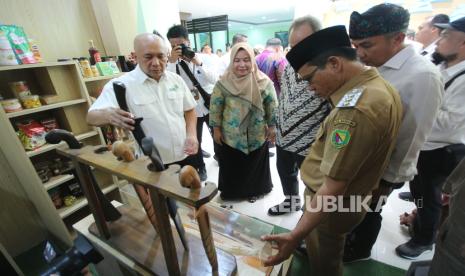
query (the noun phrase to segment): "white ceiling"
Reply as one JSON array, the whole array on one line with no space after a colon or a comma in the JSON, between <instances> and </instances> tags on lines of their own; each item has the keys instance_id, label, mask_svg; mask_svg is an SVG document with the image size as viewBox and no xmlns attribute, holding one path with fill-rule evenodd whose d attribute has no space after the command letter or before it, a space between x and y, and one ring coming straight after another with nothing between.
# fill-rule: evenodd
<instances>
[{"instance_id":1,"label":"white ceiling","mask_svg":"<svg viewBox=\"0 0 465 276\"><path fill-rule=\"evenodd\" d=\"M294 0L213 0L178 0L180 11L192 14L192 19L221 15L228 15L228 19L255 23L264 23L288 20L292 20L294 16Z\"/></svg>"}]
</instances>

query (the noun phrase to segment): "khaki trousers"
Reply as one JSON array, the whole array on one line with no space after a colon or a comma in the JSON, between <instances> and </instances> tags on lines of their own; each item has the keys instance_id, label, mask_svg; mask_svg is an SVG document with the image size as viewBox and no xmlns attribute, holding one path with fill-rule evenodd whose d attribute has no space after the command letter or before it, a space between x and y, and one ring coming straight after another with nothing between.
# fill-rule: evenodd
<instances>
[{"instance_id":1,"label":"khaki trousers","mask_svg":"<svg viewBox=\"0 0 465 276\"><path fill-rule=\"evenodd\" d=\"M363 210L360 212L330 212L317 227L306 237L305 241L310 264L311 276L343 276L343 265L342 261L344 250L345 236L357 225L362 221L367 211ZM305 201L311 200L315 193L306 188L305 193ZM348 202L343 206L349 206ZM306 207L304 212L308 212Z\"/></svg>"}]
</instances>

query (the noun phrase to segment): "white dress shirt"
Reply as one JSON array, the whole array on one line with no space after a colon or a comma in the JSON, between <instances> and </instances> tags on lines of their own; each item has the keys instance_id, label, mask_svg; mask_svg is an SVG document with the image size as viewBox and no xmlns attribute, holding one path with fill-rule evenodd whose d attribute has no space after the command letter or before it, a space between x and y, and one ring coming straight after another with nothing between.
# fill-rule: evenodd
<instances>
[{"instance_id":1,"label":"white dress shirt","mask_svg":"<svg viewBox=\"0 0 465 276\"><path fill-rule=\"evenodd\" d=\"M227 52L222 56L220 58L219 75L223 75L225 71L226 71L229 66L230 62L230 58L231 52Z\"/></svg>"},{"instance_id":2,"label":"white dress shirt","mask_svg":"<svg viewBox=\"0 0 465 276\"><path fill-rule=\"evenodd\" d=\"M465 144L465 75L461 75L452 82L452 83L445 91L444 97L435 121L430 135L422 150L431 150L443 147L452 144ZM465 61L463 61L449 68L445 68L444 65L441 65L441 72L446 83L456 75L465 70Z\"/></svg>"},{"instance_id":3,"label":"white dress shirt","mask_svg":"<svg viewBox=\"0 0 465 276\"><path fill-rule=\"evenodd\" d=\"M432 63L415 52L412 46L407 46L381 66L378 69L381 75L388 81L398 90L402 100L403 106L403 118L394 150L383 178L389 182L398 183L412 180L417 172L416 168L419 152L431 131L432 126L439 108L443 94L443 84L440 72Z\"/></svg>"},{"instance_id":4,"label":"white dress shirt","mask_svg":"<svg viewBox=\"0 0 465 276\"><path fill-rule=\"evenodd\" d=\"M196 55L199 60L202 64L201 66L197 66L190 62L186 62L194 76L205 91L210 94L212 93L214 86L218 80L218 64L212 59L208 59L205 54L201 54L197 53ZM207 115L209 111L204 104L204 100L199 93L199 98L197 101L196 111L197 117L203 117ZM180 65L178 65L179 70L181 78L184 80L191 92L194 87L191 81ZM167 70L176 74L176 66L179 62L173 63L168 62L167 66Z\"/></svg>"},{"instance_id":5,"label":"white dress shirt","mask_svg":"<svg viewBox=\"0 0 465 276\"><path fill-rule=\"evenodd\" d=\"M105 86L101 94L89 109L89 111L113 107L119 107L113 88L113 81L120 81L124 83L126 87L126 97L128 106L130 111L134 116L143 118L141 125L144 132L147 137L152 137L156 146L160 153L162 159L165 164L176 162L184 159L188 156L184 153L184 145L186 137L186 125L184 116L184 112L193 109L196 105L195 101L184 81L178 75L165 71L159 82L149 77L137 66L134 70L108 82Z\"/></svg>"},{"instance_id":6,"label":"white dress shirt","mask_svg":"<svg viewBox=\"0 0 465 276\"><path fill-rule=\"evenodd\" d=\"M437 43L439 39L437 39L426 47L419 53L426 58L431 61L432 59L432 54L434 53L437 46Z\"/></svg>"}]
</instances>

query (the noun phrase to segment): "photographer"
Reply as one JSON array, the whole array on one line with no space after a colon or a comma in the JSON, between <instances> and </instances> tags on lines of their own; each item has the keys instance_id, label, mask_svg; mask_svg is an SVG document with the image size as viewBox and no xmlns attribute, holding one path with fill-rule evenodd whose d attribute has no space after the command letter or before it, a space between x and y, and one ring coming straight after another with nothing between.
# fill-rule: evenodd
<instances>
[{"instance_id":1,"label":"photographer","mask_svg":"<svg viewBox=\"0 0 465 276\"><path fill-rule=\"evenodd\" d=\"M209 157L210 155L202 150L201 146L203 126L205 122L208 127L209 115L209 99L214 86L218 79L218 69L216 64L211 62L203 62L207 58L202 54L196 54L190 47L190 42L188 38L188 33L186 28L180 25L175 25L170 28L167 33L167 37L172 47L171 53L168 61L167 70L176 73L181 76L197 101L197 105L195 109L197 117L197 137L199 144L199 150L196 156L195 166L199 173L201 180L205 182L207 175L203 157Z\"/></svg>"}]
</instances>

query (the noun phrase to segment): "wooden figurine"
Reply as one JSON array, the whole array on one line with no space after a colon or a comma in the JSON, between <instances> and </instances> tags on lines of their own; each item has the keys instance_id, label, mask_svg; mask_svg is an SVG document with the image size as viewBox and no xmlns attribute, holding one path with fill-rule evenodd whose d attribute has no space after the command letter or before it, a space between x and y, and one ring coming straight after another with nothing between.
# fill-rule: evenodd
<instances>
[{"instance_id":1,"label":"wooden figurine","mask_svg":"<svg viewBox=\"0 0 465 276\"><path fill-rule=\"evenodd\" d=\"M150 221L154 228L158 234L159 228L157 223L155 211L150 197L148 191L144 186L137 184L133 184L136 192ZM115 141L112 146L112 153L117 157L125 162L130 162L135 160L134 152L134 148L130 145L122 141Z\"/></svg>"},{"instance_id":2,"label":"wooden figurine","mask_svg":"<svg viewBox=\"0 0 465 276\"><path fill-rule=\"evenodd\" d=\"M195 216L197 221L198 221L201 238L204 248L210 264L212 268L212 275L218 275L218 264L215 246L211 230L210 222L207 210L205 204L196 209ZM180 184L184 187L192 189L201 189L201 182L197 170L191 166L187 165L182 168L179 173L179 178Z\"/></svg>"},{"instance_id":3,"label":"wooden figurine","mask_svg":"<svg viewBox=\"0 0 465 276\"><path fill-rule=\"evenodd\" d=\"M121 159L126 162L130 162L134 160L135 160L134 150L133 147L122 141L117 141L113 143L112 148L112 152L117 158Z\"/></svg>"}]
</instances>

